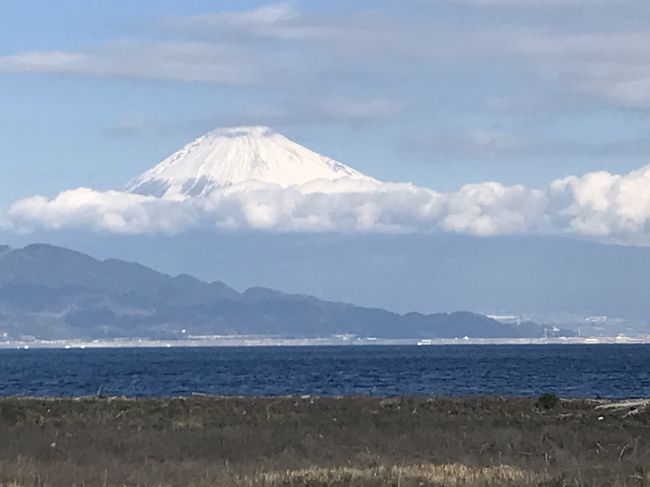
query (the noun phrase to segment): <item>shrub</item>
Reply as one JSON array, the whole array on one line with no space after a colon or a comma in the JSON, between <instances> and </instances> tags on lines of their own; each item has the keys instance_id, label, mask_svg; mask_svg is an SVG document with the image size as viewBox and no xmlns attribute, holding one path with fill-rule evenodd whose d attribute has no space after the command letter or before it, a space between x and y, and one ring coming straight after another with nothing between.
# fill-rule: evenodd
<instances>
[{"instance_id":1,"label":"shrub","mask_svg":"<svg viewBox=\"0 0 650 487\"><path fill-rule=\"evenodd\" d=\"M548 410L556 408L560 405L561 401L557 395L553 393L544 393L537 399L536 405L538 408Z\"/></svg>"}]
</instances>

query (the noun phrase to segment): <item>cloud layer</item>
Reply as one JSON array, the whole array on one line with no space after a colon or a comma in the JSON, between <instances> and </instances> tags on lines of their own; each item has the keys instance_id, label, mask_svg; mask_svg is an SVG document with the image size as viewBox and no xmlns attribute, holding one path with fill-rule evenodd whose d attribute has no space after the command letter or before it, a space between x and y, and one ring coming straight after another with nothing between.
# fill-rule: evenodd
<instances>
[{"instance_id":1,"label":"cloud layer","mask_svg":"<svg viewBox=\"0 0 650 487\"><path fill-rule=\"evenodd\" d=\"M0 73L26 73L161 80L251 86L270 85L289 94L316 85L323 89L335 82L337 88L344 87L350 77L393 83L400 78L424 77L434 82L440 77L431 77L431 65L438 71L447 71L450 65L488 67L496 63L514 75L525 75L542 83L542 92L534 95L556 98L569 95L585 97L594 103L647 110L650 106L650 71L647 61L650 50L650 36L644 24L638 25L633 21L644 16L648 7L641 1L570 0L417 0L413 3L427 9L458 5L482 12L487 8L542 8L556 13L550 19L540 18L541 24L521 18L515 23L499 16L497 22L455 24L423 17L421 22L409 16L378 11L338 11L310 12L288 3L272 3L250 10L169 16L162 20L159 38L118 40L77 50L26 50L0 55ZM576 11L588 10L592 22L579 29L573 23L569 29L562 23ZM409 69L397 70L405 62L409 62ZM486 88L486 98L497 95ZM607 21L616 22L616 28L607 27ZM529 84L527 93L537 85Z\"/></svg>"},{"instance_id":2,"label":"cloud layer","mask_svg":"<svg viewBox=\"0 0 650 487\"><path fill-rule=\"evenodd\" d=\"M23 232L37 229L89 228L98 231L129 234L178 233L199 228L226 231L249 229L282 232L369 232L392 233L415 232L452 232L480 236L523 234L564 234L613 243L650 245L650 165L624 175L596 172L556 180L544 189L533 189L520 186L505 186L496 182L468 184L453 192L443 193L405 183L388 183L347 179L313 181L303 185L286 188L270 184L250 182L216 190L206 197L177 201L114 191L101 192L86 188L64 191L52 199L36 196L18 201L0 215L0 227Z\"/></svg>"}]
</instances>

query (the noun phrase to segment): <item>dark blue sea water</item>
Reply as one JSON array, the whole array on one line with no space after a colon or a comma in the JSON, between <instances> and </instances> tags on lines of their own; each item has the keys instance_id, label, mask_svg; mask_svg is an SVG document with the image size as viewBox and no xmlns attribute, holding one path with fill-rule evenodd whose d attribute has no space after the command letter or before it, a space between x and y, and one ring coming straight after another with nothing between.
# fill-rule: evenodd
<instances>
[{"instance_id":1,"label":"dark blue sea water","mask_svg":"<svg viewBox=\"0 0 650 487\"><path fill-rule=\"evenodd\" d=\"M619 398L650 396L650 345L576 345L510 346L460 346L312 347L116 349L52 350L0 350L0 395L35 395L74 396L95 394L100 389L106 395L145 396L173 396L197 393L232 395L370 395L385 396L406 394L429 395L458 395L489 394L523 396L554 392L564 397L588 397Z\"/></svg>"}]
</instances>

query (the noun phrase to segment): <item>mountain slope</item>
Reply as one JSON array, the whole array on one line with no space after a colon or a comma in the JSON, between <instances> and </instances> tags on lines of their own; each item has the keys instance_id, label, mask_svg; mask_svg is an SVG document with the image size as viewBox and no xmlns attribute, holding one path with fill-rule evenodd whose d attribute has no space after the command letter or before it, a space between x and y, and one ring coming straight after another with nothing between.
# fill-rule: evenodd
<instances>
[{"instance_id":1,"label":"mountain slope","mask_svg":"<svg viewBox=\"0 0 650 487\"><path fill-rule=\"evenodd\" d=\"M312 151L265 127L239 127L216 130L196 139L149 170L127 183L125 191L152 196L170 198L200 197L208 194L215 189L241 183L254 182L269 183L287 187L319 179L336 180L344 177L371 180L373 179L341 163Z\"/></svg>"},{"instance_id":2,"label":"mountain slope","mask_svg":"<svg viewBox=\"0 0 650 487\"><path fill-rule=\"evenodd\" d=\"M350 304L323 301L311 296L286 294L265 288L252 288L240 293L219 282L207 283L186 275L171 277L140 265L111 259L103 261L67 249L45 245L31 245L21 249L0 252L0 333L15 338L31 336L43 339L58 338L101 338L130 337L175 339L184 336L182 330L195 335L236 334L270 335L288 337L316 337L344 333L391 338L492 337L543 336L544 328L537 326L518 327L504 324L481 315L470 313L409 314L401 315L384 310L358 307Z\"/></svg>"}]
</instances>

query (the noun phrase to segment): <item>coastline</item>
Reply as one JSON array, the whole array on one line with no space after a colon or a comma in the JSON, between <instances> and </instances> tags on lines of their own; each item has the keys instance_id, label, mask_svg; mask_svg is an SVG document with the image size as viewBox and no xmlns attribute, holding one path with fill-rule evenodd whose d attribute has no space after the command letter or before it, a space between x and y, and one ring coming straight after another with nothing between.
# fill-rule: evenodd
<instances>
[{"instance_id":1,"label":"coastline","mask_svg":"<svg viewBox=\"0 0 650 487\"><path fill-rule=\"evenodd\" d=\"M590 337L524 338L472 338L428 339L415 338L387 339L371 337L357 337L343 336L312 338L288 338L261 336L233 335L231 336L191 336L186 339L171 340L135 338L94 339L90 340L80 339L43 340L37 339L0 341L0 349L75 349L98 348L163 348L186 347L284 347L335 346L435 346L466 345L569 345L634 344L641 345L650 344L650 335L641 337L615 336Z\"/></svg>"}]
</instances>

